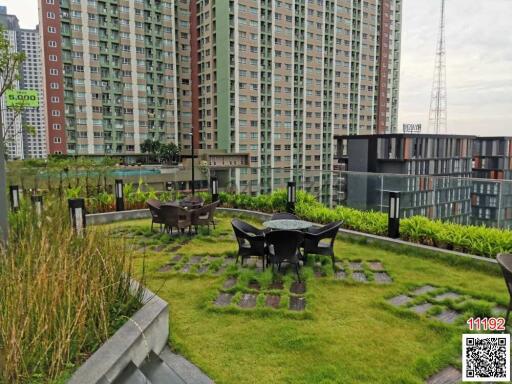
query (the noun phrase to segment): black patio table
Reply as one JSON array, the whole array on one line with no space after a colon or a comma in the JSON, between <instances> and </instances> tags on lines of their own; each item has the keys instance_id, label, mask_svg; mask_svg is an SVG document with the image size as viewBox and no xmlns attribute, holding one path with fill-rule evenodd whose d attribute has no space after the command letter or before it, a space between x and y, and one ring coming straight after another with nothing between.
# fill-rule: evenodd
<instances>
[{"instance_id":1,"label":"black patio table","mask_svg":"<svg viewBox=\"0 0 512 384\"><path fill-rule=\"evenodd\" d=\"M277 220L270 220L263 223L263 226L270 229L279 230L305 230L312 227L312 223L306 222L308 221L289 219L281 219Z\"/></svg>"}]
</instances>

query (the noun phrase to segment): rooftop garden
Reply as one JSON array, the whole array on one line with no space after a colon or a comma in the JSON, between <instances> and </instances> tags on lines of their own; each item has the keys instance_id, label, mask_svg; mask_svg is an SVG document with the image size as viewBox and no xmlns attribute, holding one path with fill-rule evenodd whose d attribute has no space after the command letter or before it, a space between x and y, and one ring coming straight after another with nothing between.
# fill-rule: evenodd
<instances>
[{"instance_id":1,"label":"rooftop garden","mask_svg":"<svg viewBox=\"0 0 512 384\"><path fill-rule=\"evenodd\" d=\"M263 270L258 260L252 260L244 267L234 264L237 246L230 223L233 216L223 213L218 215L216 228L209 233L202 230L195 236L171 236L150 230L150 220L122 222L106 226L115 237L127 240L135 252L134 266L136 275L144 273L147 286L170 304L170 345L201 368L215 381L221 383L279 382L288 383L424 383L427 378L448 366L460 367L461 334L467 332L466 320L472 316L500 315L508 301L508 295L498 267L492 264L449 255L422 257L404 248L382 249L377 246L338 237L335 244L336 267L333 271L330 259L318 256L311 257L301 271L304 284L297 283L294 271L285 269L280 273ZM269 198L271 207L279 207L282 198L275 194ZM251 204L230 202L225 204L254 208L260 198ZM382 221L377 214L372 221L375 229ZM261 222L243 216L249 222L261 228ZM303 215L308 211L299 205L298 212ZM347 224L354 228L356 219L352 218ZM320 214L316 219L329 220ZM327 212L344 213L335 209ZM260 209L265 210L267 202Z\"/></svg>"}]
</instances>

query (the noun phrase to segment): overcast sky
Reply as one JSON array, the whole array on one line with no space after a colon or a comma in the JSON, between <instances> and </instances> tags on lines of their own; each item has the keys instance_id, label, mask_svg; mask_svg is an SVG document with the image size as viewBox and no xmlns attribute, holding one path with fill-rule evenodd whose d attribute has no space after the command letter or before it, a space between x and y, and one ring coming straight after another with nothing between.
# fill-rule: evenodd
<instances>
[{"instance_id":1,"label":"overcast sky","mask_svg":"<svg viewBox=\"0 0 512 384\"><path fill-rule=\"evenodd\" d=\"M512 0L447 0L446 16L448 111L448 132L493 135L512 135L512 34L510 28L512 17ZM403 0L402 62L400 96L399 127L404 123L422 123L425 131L428 126L428 113L434 66L434 60L440 11L440 0ZM37 0L0 0L0 4L8 6L8 12L17 15L23 27L35 27L38 17Z\"/></svg>"}]
</instances>

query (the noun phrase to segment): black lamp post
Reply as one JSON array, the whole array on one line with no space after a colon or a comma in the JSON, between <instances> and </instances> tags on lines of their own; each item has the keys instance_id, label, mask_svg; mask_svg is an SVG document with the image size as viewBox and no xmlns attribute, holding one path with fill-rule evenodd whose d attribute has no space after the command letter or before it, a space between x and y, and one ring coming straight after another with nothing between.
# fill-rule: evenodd
<instances>
[{"instance_id":1,"label":"black lamp post","mask_svg":"<svg viewBox=\"0 0 512 384\"><path fill-rule=\"evenodd\" d=\"M16 185L11 185L9 188L10 194L9 192L11 203L11 207L13 211L18 211L20 207L20 198L19 187Z\"/></svg>"},{"instance_id":2,"label":"black lamp post","mask_svg":"<svg viewBox=\"0 0 512 384\"><path fill-rule=\"evenodd\" d=\"M39 217L42 215L43 205L43 196L41 195L32 195L31 198L32 204L35 210L37 216Z\"/></svg>"},{"instance_id":3,"label":"black lamp post","mask_svg":"<svg viewBox=\"0 0 512 384\"><path fill-rule=\"evenodd\" d=\"M287 212L291 213L295 213L296 193L296 185L295 181L289 181L287 184L287 204L286 208Z\"/></svg>"},{"instance_id":4,"label":"black lamp post","mask_svg":"<svg viewBox=\"0 0 512 384\"><path fill-rule=\"evenodd\" d=\"M172 191L173 189L173 182L169 181L167 181L166 184L166 190L168 191Z\"/></svg>"},{"instance_id":5,"label":"black lamp post","mask_svg":"<svg viewBox=\"0 0 512 384\"><path fill-rule=\"evenodd\" d=\"M212 202L218 201L219 199L218 185L218 181L217 177L213 176L212 178L211 176L211 188Z\"/></svg>"},{"instance_id":6,"label":"black lamp post","mask_svg":"<svg viewBox=\"0 0 512 384\"><path fill-rule=\"evenodd\" d=\"M192 196L196 195L195 194L195 165L194 167L195 163L194 156L195 155L194 150L194 140L193 133L190 133L191 141L191 145L192 163Z\"/></svg>"},{"instance_id":7,"label":"black lamp post","mask_svg":"<svg viewBox=\"0 0 512 384\"><path fill-rule=\"evenodd\" d=\"M388 224L388 237L393 238L399 238L400 217L399 213L400 209L400 192L393 192L389 191L389 201Z\"/></svg>"},{"instance_id":8,"label":"black lamp post","mask_svg":"<svg viewBox=\"0 0 512 384\"><path fill-rule=\"evenodd\" d=\"M115 179L115 187L116 207L116 211L122 211L124 210L124 206L123 185L123 180L119 179Z\"/></svg>"},{"instance_id":9,"label":"black lamp post","mask_svg":"<svg viewBox=\"0 0 512 384\"><path fill-rule=\"evenodd\" d=\"M82 236L85 230L86 226L85 204L85 200L81 198L76 199L69 199L68 202L69 209L71 222L73 228L77 234L77 235Z\"/></svg>"}]
</instances>

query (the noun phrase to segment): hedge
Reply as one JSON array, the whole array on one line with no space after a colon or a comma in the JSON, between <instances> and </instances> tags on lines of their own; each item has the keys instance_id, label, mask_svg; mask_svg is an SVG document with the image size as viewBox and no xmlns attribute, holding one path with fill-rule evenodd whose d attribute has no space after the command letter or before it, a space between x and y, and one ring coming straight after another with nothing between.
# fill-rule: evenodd
<instances>
[{"instance_id":1,"label":"hedge","mask_svg":"<svg viewBox=\"0 0 512 384\"><path fill-rule=\"evenodd\" d=\"M420 216L416 216L408 218L401 219L400 238L407 241L493 258L499 253L512 253L512 231L480 226L471 226L433 220ZM378 235L385 235L387 231L387 215L381 212L369 211L362 211L342 206L329 208L317 201L314 196L302 191L297 191L296 214L303 219L318 223L326 223L334 221L343 221L343 227L351 230ZM244 209L255 210L268 213L284 211L286 207L286 190L278 190L269 195L262 195L256 196L221 193L220 199L224 206Z\"/></svg>"}]
</instances>

